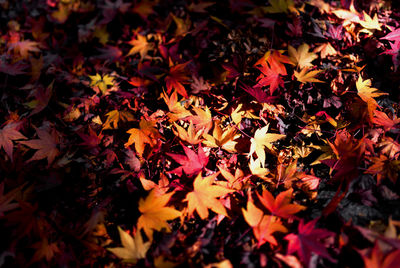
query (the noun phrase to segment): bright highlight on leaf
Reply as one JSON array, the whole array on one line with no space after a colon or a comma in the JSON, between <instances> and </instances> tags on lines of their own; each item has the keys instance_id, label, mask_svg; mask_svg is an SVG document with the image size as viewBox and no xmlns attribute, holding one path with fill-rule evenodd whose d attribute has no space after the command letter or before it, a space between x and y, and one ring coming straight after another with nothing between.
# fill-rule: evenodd
<instances>
[{"instance_id":1,"label":"bright highlight on leaf","mask_svg":"<svg viewBox=\"0 0 400 268\"><path fill-rule=\"evenodd\" d=\"M216 213L221 215L228 216L227 212L224 206L218 198L220 198L235 191L224 187L213 184L215 179L219 173L215 173L207 177L202 177L200 172L195 179L193 184L194 188L193 191L187 194L185 199L188 203L188 216L191 217L196 210L201 219L207 219L209 215L209 209Z\"/></svg>"},{"instance_id":2,"label":"bright highlight on leaf","mask_svg":"<svg viewBox=\"0 0 400 268\"><path fill-rule=\"evenodd\" d=\"M140 259L145 258L147 252L150 247L151 243L149 242L144 242L140 232L136 232L136 233L133 237L123 230L118 226L118 229L122 246L123 247L109 248L107 249L125 262L134 264Z\"/></svg>"},{"instance_id":3,"label":"bright highlight on leaf","mask_svg":"<svg viewBox=\"0 0 400 268\"><path fill-rule=\"evenodd\" d=\"M150 240L153 236L153 230L160 231L165 228L169 233L170 227L166 221L172 220L180 216L181 212L171 207L166 206L170 198L173 194L173 192L166 194L158 195L156 190L152 190L146 198L139 201L139 210L142 214L138 220L137 226L138 230L143 229Z\"/></svg>"},{"instance_id":4,"label":"bright highlight on leaf","mask_svg":"<svg viewBox=\"0 0 400 268\"><path fill-rule=\"evenodd\" d=\"M250 151L248 155L250 157L253 153L257 153L256 154L260 160L261 166L265 168L265 148L272 150L272 143L276 141L285 137L285 135L267 133L269 125L266 125L266 126L260 129L256 130L254 137L254 138L251 139L251 144Z\"/></svg>"}]
</instances>

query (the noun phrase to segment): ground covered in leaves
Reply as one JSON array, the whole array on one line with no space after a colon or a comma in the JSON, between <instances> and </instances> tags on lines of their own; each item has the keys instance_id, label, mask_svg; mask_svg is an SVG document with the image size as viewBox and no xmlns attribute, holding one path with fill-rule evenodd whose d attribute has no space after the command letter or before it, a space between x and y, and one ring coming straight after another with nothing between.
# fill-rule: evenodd
<instances>
[{"instance_id":1,"label":"ground covered in leaves","mask_svg":"<svg viewBox=\"0 0 400 268\"><path fill-rule=\"evenodd\" d=\"M79 267L83 266L194 267L396 267L400 254L400 197L399 88L400 10L395 1L268 0L196 1L50 0L16 1L0 0L0 85L1 89L0 166L0 266L9 267Z\"/></svg>"}]
</instances>

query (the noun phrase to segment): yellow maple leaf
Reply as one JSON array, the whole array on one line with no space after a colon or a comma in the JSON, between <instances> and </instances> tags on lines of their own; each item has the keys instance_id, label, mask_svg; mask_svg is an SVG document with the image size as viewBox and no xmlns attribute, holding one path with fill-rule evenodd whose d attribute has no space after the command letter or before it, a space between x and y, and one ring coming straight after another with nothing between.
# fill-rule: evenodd
<instances>
[{"instance_id":1,"label":"yellow maple leaf","mask_svg":"<svg viewBox=\"0 0 400 268\"><path fill-rule=\"evenodd\" d=\"M251 156L255 152L259 159L262 167L265 167L265 150L264 152L265 147L269 149L270 151L272 148L272 143L276 141L285 137L285 135L279 134L267 133L269 125L266 125L266 126L262 128L257 130L255 133L254 138L251 138L251 144L250 151L248 155Z\"/></svg>"},{"instance_id":2,"label":"yellow maple leaf","mask_svg":"<svg viewBox=\"0 0 400 268\"><path fill-rule=\"evenodd\" d=\"M128 121L133 121L134 119L133 115L128 111L124 111L112 110L106 114L107 118L105 123L103 125L103 130L106 129L118 129L118 125L119 121L125 122Z\"/></svg>"},{"instance_id":3,"label":"yellow maple leaf","mask_svg":"<svg viewBox=\"0 0 400 268\"><path fill-rule=\"evenodd\" d=\"M176 121L192 115L182 104L182 101L178 101L178 96L176 90L174 90L171 95L172 96L168 96L164 91L161 95L167 105L170 112L167 114L171 121Z\"/></svg>"},{"instance_id":4,"label":"yellow maple leaf","mask_svg":"<svg viewBox=\"0 0 400 268\"><path fill-rule=\"evenodd\" d=\"M182 127L175 123L174 124L174 125L177 130L178 131L173 130L173 131L180 139L185 141L189 143L194 145L199 143L202 141L201 136L203 133L203 131L196 131L194 127L192 122L191 121L187 130L187 131Z\"/></svg>"},{"instance_id":5,"label":"yellow maple leaf","mask_svg":"<svg viewBox=\"0 0 400 268\"><path fill-rule=\"evenodd\" d=\"M324 59L328 56L334 56L338 54L338 53L332 45L328 42L322 44L316 48L315 47L314 52L321 52L321 58Z\"/></svg>"},{"instance_id":6,"label":"yellow maple leaf","mask_svg":"<svg viewBox=\"0 0 400 268\"><path fill-rule=\"evenodd\" d=\"M289 44L288 50L289 56L291 61L302 69L305 67L312 67L313 65L311 62L317 58L318 58L317 54L310 52L309 51L310 48L308 44L304 43L298 47L297 50Z\"/></svg>"},{"instance_id":7,"label":"yellow maple leaf","mask_svg":"<svg viewBox=\"0 0 400 268\"><path fill-rule=\"evenodd\" d=\"M125 143L125 147L129 147L131 144L135 143L135 148L140 157L142 157L145 148L145 144L149 144L151 147L157 144L157 139L161 137L159 133L155 127L154 129L155 123L154 121L147 121L143 119L142 119L139 124L140 129L134 128L133 128L127 131L130 135L130 136L127 143Z\"/></svg>"},{"instance_id":8,"label":"yellow maple leaf","mask_svg":"<svg viewBox=\"0 0 400 268\"><path fill-rule=\"evenodd\" d=\"M363 10L364 20L359 20L360 25L362 26L366 29L371 30L381 30L381 23L379 23L378 19L377 14L372 18L364 11Z\"/></svg>"},{"instance_id":9,"label":"yellow maple leaf","mask_svg":"<svg viewBox=\"0 0 400 268\"><path fill-rule=\"evenodd\" d=\"M239 104L233 112L232 110L231 117L233 122L237 125L241 122L242 118L257 119L259 119L259 117L253 114L251 110L244 110L242 104Z\"/></svg>"},{"instance_id":10,"label":"yellow maple leaf","mask_svg":"<svg viewBox=\"0 0 400 268\"><path fill-rule=\"evenodd\" d=\"M141 60L143 60L145 56L146 56L149 50L153 49L153 44L148 42L147 41L146 37L140 34L136 34L136 39L133 39L128 43L133 46L128 53L127 56L134 55L138 53L140 54Z\"/></svg>"},{"instance_id":11,"label":"yellow maple leaf","mask_svg":"<svg viewBox=\"0 0 400 268\"><path fill-rule=\"evenodd\" d=\"M324 83L324 82L319 80L314 77L323 71L321 70L316 70L308 71L308 69L307 67L302 69L301 70L300 72L294 71L294 74L297 80L302 83L314 82L315 83Z\"/></svg>"},{"instance_id":12,"label":"yellow maple leaf","mask_svg":"<svg viewBox=\"0 0 400 268\"><path fill-rule=\"evenodd\" d=\"M378 97L382 95L388 95L388 93L384 93L379 91L378 89L374 88L371 87L371 80L369 79L363 80L361 76L361 74L356 82L356 86L359 97L365 102L368 103L372 103L378 106L377 102L372 98Z\"/></svg>"},{"instance_id":13,"label":"yellow maple leaf","mask_svg":"<svg viewBox=\"0 0 400 268\"><path fill-rule=\"evenodd\" d=\"M192 216L194 211L196 210L201 219L206 219L209 215L208 209L210 209L216 213L221 215L228 216L225 208L220 201L221 200L215 199L235 191L218 185L213 185L213 182L219 173L215 173L207 177L202 177L200 172L194 180L194 187L193 191L187 194L185 199L188 203L188 215Z\"/></svg>"},{"instance_id":14,"label":"yellow maple leaf","mask_svg":"<svg viewBox=\"0 0 400 268\"><path fill-rule=\"evenodd\" d=\"M142 214L138 220L137 226L138 230L143 229L150 240L153 236L153 230L160 231L164 228L169 232L171 230L167 222L168 220L172 220L176 218L181 216L181 212L171 207L166 207L166 204L169 202L170 198L173 194L173 192L161 195L157 194L157 190L152 190L146 198L147 199L140 199L139 204L139 210Z\"/></svg>"},{"instance_id":15,"label":"yellow maple leaf","mask_svg":"<svg viewBox=\"0 0 400 268\"><path fill-rule=\"evenodd\" d=\"M97 86L103 94L106 94L107 92L108 86L114 86L114 78L108 75L104 75L103 77L99 74L97 74L93 76L89 76L89 77L92 81L91 80L90 86L94 87Z\"/></svg>"},{"instance_id":16,"label":"yellow maple leaf","mask_svg":"<svg viewBox=\"0 0 400 268\"><path fill-rule=\"evenodd\" d=\"M144 243L142 236L139 231L133 237L123 230L118 226L118 229L120 237L121 243L123 247L109 248L107 249L125 262L136 264L137 260L145 258L147 252L150 247L151 243L149 241Z\"/></svg>"},{"instance_id":17,"label":"yellow maple leaf","mask_svg":"<svg viewBox=\"0 0 400 268\"><path fill-rule=\"evenodd\" d=\"M220 120L215 120L214 123L213 135L206 133L203 135L206 140L202 141L206 146L214 148L219 147L229 152L235 152L235 146L237 142L233 140L237 137L236 134L236 129L232 127L227 127L223 130L220 126Z\"/></svg>"},{"instance_id":18,"label":"yellow maple leaf","mask_svg":"<svg viewBox=\"0 0 400 268\"><path fill-rule=\"evenodd\" d=\"M260 178L267 180L267 179L265 176L269 173L270 173L269 169L262 166L260 162L260 160L258 157L255 161L252 156L251 158L250 156L249 168L251 172L251 174Z\"/></svg>"}]
</instances>

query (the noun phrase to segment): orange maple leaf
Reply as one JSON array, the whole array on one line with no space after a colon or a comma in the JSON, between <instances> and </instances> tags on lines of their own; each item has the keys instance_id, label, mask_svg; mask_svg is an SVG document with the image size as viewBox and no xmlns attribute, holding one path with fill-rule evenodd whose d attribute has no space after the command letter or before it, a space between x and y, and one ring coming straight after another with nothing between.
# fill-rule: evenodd
<instances>
[{"instance_id":1,"label":"orange maple leaf","mask_svg":"<svg viewBox=\"0 0 400 268\"><path fill-rule=\"evenodd\" d=\"M140 34L136 34L136 39L133 39L129 42L128 43L133 46L128 53L127 56L133 55L139 53L140 55L140 60L142 61L145 57L147 54L149 50L153 49L154 45L151 43L147 42L147 41L146 37Z\"/></svg>"},{"instance_id":2,"label":"orange maple leaf","mask_svg":"<svg viewBox=\"0 0 400 268\"><path fill-rule=\"evenodd\" d=\"M278 216L282 218L289 218L298 212L305 209L306 207L299 205L290 203L293 191L293 189L289 189L289 190L279 193L275 199L273 196L268 190L264 190L261 197L258 192L257 195L262 204L274 215Z\"/></svg>"},{"instance_id":3,"label":"orange maple leaf","mask_svg":"<svg viewBox=\"0 0 400 268\"><path fill-rule=\"evenodd\" d=\"M106 114L107 118L105 123L103 125L103 130L106 129L118 129L118 124L120 121L125 122L133 121L134 119L133 115L128 111L123 111L125 110L120 111L116 110L112 110Z\"/></svg>"},{"instance_id":4,"label":"orange maple leaf","mask_svg":"<svg viewBox=\"0 0 400 268\"><path fill-rule=\"evenodd\" d=\"M281 232L285 233L288 231L287 228L282 225L280 220L278 217L269 215L264 215L263 211L255 206L251 199L247 203L247 210L242 207L242 212L244 217L246 221L253 229L254 235L258 241L258 248L265 243L268 242L272 245L277 246L278 244L276 240L273 235L276 232Z\"/></svg>"},{"instance_id":5,"label":"orange maple leaf","mask_svg":"<svg viewBox=\"0 0 400 268\"><path fill-rule=\"evenodd\" d=\"M125 147L129 147L131 144L135 143L135 148L140 157L142 157L145 148L145 144L149 144L151 148L152 147L156 145L158 141L158 138L161 138L161 136L155 127L155 121L147 121L143 119L142 119L139 124L139 129L135 128L133 128L127 131L130 135L130 136L127 143L125 143Z\"/></svg>"},{"instance_id":6,"label":"orange maple leaf","mask_svg":"<svg viewBox=\"0 0 400 268\"><path fill-rule=\"evenodd\" d=\"M223 129L220 126L220 120L215 120L214 123L213 135L211 135L207 133L203 134L203 135L206 140L203 141L203 145L204 144L209 147L213 148L220 147L225 150L229 152L236 152L235 147L235 146L237 142L233 140L236 138L236 129L232 127L227 127Z\"/></svg>"},{"instance_id":7,"label":"orange maple leaf","mask_svg":"<svg viewBox=\"0 0 400 268\"><path fill-rule=\"evenodd\" d=\"M202 141L201 135L203 134L203 131L196 131L194 127L192 122L190 122L189 126L187 130L187 131L182 127L175 123L174 124L175 127L177 131L173 130L175 134L175 135L179 136L180 139L185 141L193 145L198 144Z\"/></svg>"},{"instance_id":8,"label":"orange maple leaf","mask_svg":"<svg viewBox=\"0 0 400 268\"><path fill-rule=\"evenodd\" d=\"M221 173L221 175L228 181L217 181L216 183L226 188L233 189L238 191L241 190L248 180L250 176L244 176L244 174L242 170L238 168L235 170L235 174L234 175L224 168L220 166L217 166Z\"/></svg>"},{"instance_id":9,"label":"orange maple leaf","mask_svg":"<svg viewBox=\"0 0 400 268\"><path fill-rule=\"evenodd\" d=\"M218 185L213 185L213 182L219 173L215 173L207 177L202 177L200 172L194 180L194 187L193 191L187 194L185 199L188 203L188 213L189 217L193 215L194 211L196 210L201 219L206 219L209 215L208 209L210 209L216 213L220 215L228 216L225 208L222 204L220 200L216 199L235 191Z\"/></svg>"},{"instance_id":10,"label":"orange maple leaf","mask_svg":"<svg viewBox=\"0 0 400 268\"><path fill-rule=\"evenodd\" d=\"M168 233L171 229L166 221L171 220L181 216L181 212L171 207L166 206L170 199L173 194L173 192L167 194L159 195L156 190L152 190L149 194L145 199L140 199L139 204L139 210L142 214L138 220L137 226L138 230L143 229L149 239L153 239L153 230L160 231L165 228Z\"/></svg>"},{"instance_id":11,"label":"orange maple leaf","mask_svg":"<svg viewBox=\"0 0 400 268\"><path fill-rule=\"evenodd\" d=\"M174 89L185 98L188 98L188 95L184 86L182 85L189 83L190 77L189 78L188 73L186 70L186 66L190 63L188 62L180 64L171 67L168 74L165 78L166 85L167 87L167 92L170 93Z\"/></svg>"}]
</instances>

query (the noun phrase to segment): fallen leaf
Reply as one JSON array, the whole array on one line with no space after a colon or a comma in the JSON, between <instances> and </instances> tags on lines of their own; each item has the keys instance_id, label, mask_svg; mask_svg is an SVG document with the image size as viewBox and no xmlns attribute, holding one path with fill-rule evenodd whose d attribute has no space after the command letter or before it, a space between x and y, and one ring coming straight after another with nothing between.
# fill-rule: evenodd
<instances>
[{"instance_id":1,"label":"fallen leaf","mask_svg":"<svg viewBox=\"0 0 400 268\"><path fill-rule=\"evenodd\" d=\"M147 252L150 247L151 243L149 241L144 243L142 236L138 231L133 237L123 230L118 226L119 236L120 234L121 243L123 247L109 248L107 249L118 257L124 260L124 262L135 264L139 259L145 258Z\"/></svg>"},{"instance_id":2,"label":"fallen leaf","mask_svg":"<svg viewBox=\"0 0 400 268\"><path fill-rule=\"evenodd\" d=\"M138 208L142 214L139 218L137 224L138 230L143 229L146 234L151 241L153 237L153 230L160 231L165 228L168 233L171 230L167 222L168 220L172 220L180 216L181 216L181 212L171 207L166 206L170 199L173 194L173 192L166 194L158 195L156 190L152 190L149 194L145 199L140 199Z\"/></svg>"},{"instance_id":3,"label":"fallen leaf","mask_svg":"<svg viewBox=\"0 0 400 268\"><path fill-rule=\"evenodd\" d=\"M216 185L212 184L219 173L215 173L207 177L202 177L200 172L195 179L193 183L194 187L193 191L188 193L184 201L188 201L188 216L191 217L195 209L202 220L207 219L209 215L208 209L210 209L219 215L228 216L225 208L222 204L220 200L216 199L235 191L221 186Z\"/></svg>"}]
</instances>

